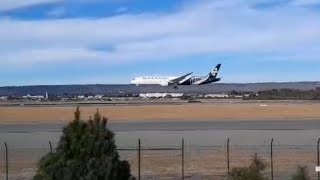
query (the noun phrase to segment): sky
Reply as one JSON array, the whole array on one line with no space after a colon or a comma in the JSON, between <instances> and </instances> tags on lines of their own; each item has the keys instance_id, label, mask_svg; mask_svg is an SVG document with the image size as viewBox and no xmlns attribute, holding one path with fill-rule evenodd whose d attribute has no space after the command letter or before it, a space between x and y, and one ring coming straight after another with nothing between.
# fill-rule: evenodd
<instances>
[{"instance_id":1,"label":"sky","mask_svg":"<svg viewBox=\"0 0 320 180\"><path fill-rule=\"evenodd\" d=\"M159 1L141 0L0 0L0 86L39 85L74 84L128 84L133 77L148 75L177 76L192 72L196 75L207 75L217 63L223 63L219 75L225 83L235 82L240 83L262 82L311 81L320 81L320 0L163 0Z\"/></svg>"}]
</instances>

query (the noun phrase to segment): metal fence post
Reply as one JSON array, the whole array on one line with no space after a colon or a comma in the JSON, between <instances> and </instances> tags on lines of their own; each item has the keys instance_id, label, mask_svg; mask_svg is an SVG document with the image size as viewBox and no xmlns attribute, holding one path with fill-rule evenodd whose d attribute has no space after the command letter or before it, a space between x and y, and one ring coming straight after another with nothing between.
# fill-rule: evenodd
<instances>
[{"instance_id":1,"label":"metal fence post","mask_svg":"<svg viewBox=\"0 0 320 180\"><path fill-rule=\"evenodd\" d=\"M273 180L274 176L273 171L273 143L274 139L272 137L271 144L271 180Z\"/></svg>"},{"instance_id":2,"label":"metal fence post","mask_svg":"<svg viewBox=\"0 0 320 180\"><path fill-rule=\"evenodd\" d=\"M317 143L317 166L320 166L320 161L319 150L320 152L319 148L320 140L320 136ZM319 180L320 180L320 172L317 173L318 179Z\"/></svg>"},{"instance_id":3,"label":"metal fence post","mask_svg":"<svg viewBox=\"0 0 320 180\"><path fill-rule=\"evenodd\" d=\"M228 172L228 176L230 173L230 151L229 146L230 142L230 138L228 138L227 141L227 166L228 170L227 168Z\"/></svg>"},{"instance_id":4,"label":"metal fence post","mask_svg":"<svg viewBox=\"0 0 320 180\"><path fill-rule=\"evenodd\" d=\"M50 153L54 152L53 151L51 141L49 141Z\"/></svg>"},{"instance_id":5,"label":"metal fence post","mask_svg":"<svg viewBox=\"0 0 320 180\"><path fill-rule=\"evenodd\" d=\"M141 141L139 137L138 142L138 180L142 179L141 178Z\"/></svg>"},{"instance_id":6,"label":"metal fence post","mask_svg":"<svg viewBox=\"0 0 320 180\"><path fill-rule=\"evenodd\" d=\"M7 144L8 143L4 142L5 148L5 156L6 170L6 180L8 180L8 149Z\"/></svg>"},{"instance_id":7,"label":"metal fence post","mask_svg":"<svg viewBox=\"0 0 320 180\"><path fill-rule=\"evenodd\" d=\"M182 158L181 156L182 160L182 180L184 180L184 168L185 154L185 148L184 139L182 139L182 144L181 149L182 153L181 154Z\"/></svg>"}]
</instances>

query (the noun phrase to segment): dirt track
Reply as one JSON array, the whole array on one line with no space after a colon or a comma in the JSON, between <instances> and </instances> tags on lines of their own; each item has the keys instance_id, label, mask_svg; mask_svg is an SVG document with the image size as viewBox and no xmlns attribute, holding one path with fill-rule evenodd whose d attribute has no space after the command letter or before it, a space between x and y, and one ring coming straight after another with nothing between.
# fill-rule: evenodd
<instances>
[{"instance_id":1,"label":"dirt track","mask_svg":"<svg viewBox=\"0 0 320 180\"><path fill-rule=\"evenodd\" d=\"M112 121L149 121L192 120L208 120L212 121L231 120L295 120L320 119L320 104L300 103L266 103L262 104L256 103L235 103L233 104L197 104L175 105L130 106L100 106L99 110L101 114L107 117ZM49 123L64 122L72 120L75 107L0 107L0 123ZM82 107L81 109L83 119L87 119L91 115L96 112L96 107Z\"/></svg>"}]
</instances>

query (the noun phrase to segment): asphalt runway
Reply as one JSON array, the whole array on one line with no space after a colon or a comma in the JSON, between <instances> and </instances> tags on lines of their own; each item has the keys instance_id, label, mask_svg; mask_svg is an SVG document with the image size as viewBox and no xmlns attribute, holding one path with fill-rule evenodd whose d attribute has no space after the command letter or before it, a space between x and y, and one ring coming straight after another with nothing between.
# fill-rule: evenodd
<instances>
[{"instance_id":1,"label":"asphalt runway","mask_svg":"<svg viewBox=\"0 0 320 180\"><path fill-rule=\"evenodd\" d=\"M27 102L0 102L0 108L11 107L74 107L78 106L83 107L90 107L113 106L144 106L149 105L147 106L154 105L184 105L196 103L199 104L238 104L259 103L257 104L263 103L282 104L280 103L293 104L316 104L320 103L320 101L306 100L253 100L231 99L197 99L196 101L178 100L145 100L135 99L137 100L119 101L79 101L71 102L73 101L61 102L31 102L33 101Z\"/></svg>"},{"instance_id":2,"label":"asphalt runway","mask_svg":"<svg viewBox=\"0 0 320 180\"><path fill-rule=\"evenodd\" d=\"M216 121L215 122L209 121L175 121L165 122L161 121L151 122L109 122L110 129L116 132L144 131L196 131L219 130L315 130L320 129L320 120L311 120L289 121L269 121ZM0 125L0 133L23 133L46 132L61 132L63 127L67 124L4 124Z\"/></svg>"},{"instance_id":3,"label":"asphalt runway","mask_svg":"<svg viewBox=\"0 0 320 180\"><path fill-rule=\"evenodd\" d=\"M182 137L184 138L187 146L224 146L228 137L233 145L266 145L270 144L271 139L274 138L277 145L292 145L315 146L320 134L320 121L308 120L302 121L264 121L254 122L250 121L216 122L147 122L115 122L109 123L110 128L115 132L115 136L118 147L131 148L137 147L137 141L140 138L144 147L176 147L180 146ZM48 140L56 144L59 140L62 133L62 129L65 124L18 124L16 125L0 125L0 141L6 141L10 148L15 149L48 148Z\"/></svg>"}]
</instances>

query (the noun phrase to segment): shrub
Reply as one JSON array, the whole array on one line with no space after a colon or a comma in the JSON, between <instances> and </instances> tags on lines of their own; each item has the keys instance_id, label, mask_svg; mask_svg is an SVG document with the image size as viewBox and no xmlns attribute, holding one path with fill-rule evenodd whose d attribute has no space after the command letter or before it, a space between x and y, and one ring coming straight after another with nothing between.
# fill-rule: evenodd
<instances>
[{"instance_id":1,"label":"shrub","mask_svg":"<svg viewBox=\"0 0 320 180\"><path fill-rule=\"evenodd\" d=\"M36 175L34 176L34 180L124 180L135 179L130 172L130 164L126 161L120 161L114 138L114 133L107 128L107 118L102 118L98 111L94 116L94 120L84 121L80 120L80 113L79 106L74 114L75 119L67 126L63 130L63 134L58 143L56 150L56 152L48 154L41 159L39 164L39 168Z\"/></svg>"},{"instance_id":2,"label":"shrub","mask_svg":"<svg viewBox=\"0 0 320 180\"><path fill-rule=\"evenodd\" d=\"M309 180L311 179L308 174L307 168L306 166L302 167L298 165L296 173L292 176L292 180Z\"/></svg>"},{"instance_id":3,"label":"shrub","mask_svg":"<svg viewBox=\"0 0 320 180\"><path fill-rule=\"evenodd\" d=\"M268 179L263 176L263 172L267 166L267 163L256 154L255 154L249 166L247 167L241 167L233 168L230 173L228 179L229 180L266 180Z\"/></svg>"}]
</instances>

